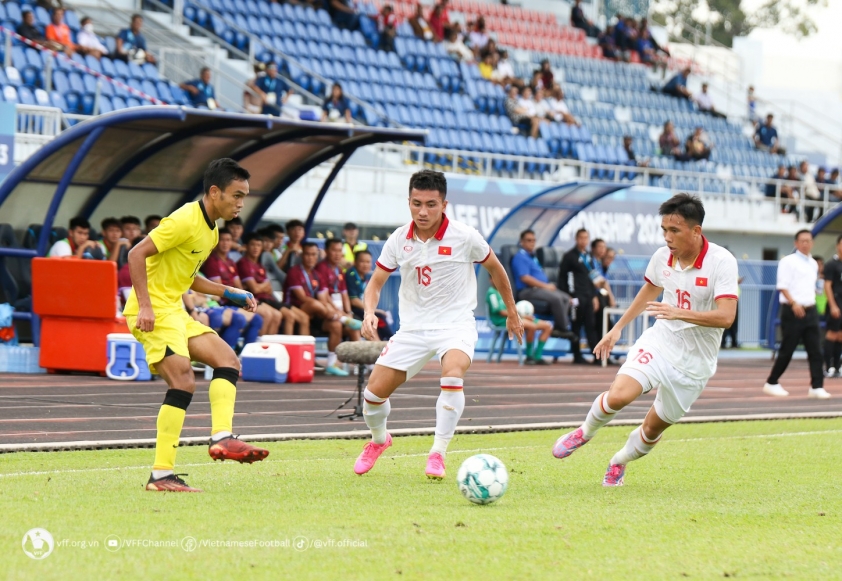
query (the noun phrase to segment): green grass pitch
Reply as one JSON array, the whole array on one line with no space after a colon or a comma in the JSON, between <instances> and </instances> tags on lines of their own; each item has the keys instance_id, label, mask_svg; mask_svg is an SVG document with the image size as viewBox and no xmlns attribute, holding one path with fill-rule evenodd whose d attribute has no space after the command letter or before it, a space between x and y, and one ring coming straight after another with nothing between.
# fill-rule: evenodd
<instances>
[{"instance_id":1,"label":"green grass pitch","mask_svg":"<svg viewBox=\"0 0 842 581\"><path fill-rule=\"evenodd\" d=\"M153 454L149 449L50 453L19 453L0 456L0 579L72 579L317 579L467 579L710 579L728 577L763 579L842 579L842 419L680 425L670 429L650 456L628 465L625 487L605 490L600 483L609 459L624 442L631 427L605 428L592 442L563 462L550 456L557 432L528 432L491 435L456 435L448 457L448 477L441 483L427 481L423 474L430 437L400 437L369 475L355 477L351 468L363 442L339 440L269 443L270 459L254 466L211 462L204 447L181 448L176 471L189 473L188 483L206 490L202 495L143 492ZM511 473L508 493L489 507L470 504L459 493L453 480L462 460L479 451L496 455ZM49 530L57 545L47 558L34 561L22 551L23 534L36 526ZM110 551L105 538L121 539L116 551Z\"/></svg>"}]
</instances>

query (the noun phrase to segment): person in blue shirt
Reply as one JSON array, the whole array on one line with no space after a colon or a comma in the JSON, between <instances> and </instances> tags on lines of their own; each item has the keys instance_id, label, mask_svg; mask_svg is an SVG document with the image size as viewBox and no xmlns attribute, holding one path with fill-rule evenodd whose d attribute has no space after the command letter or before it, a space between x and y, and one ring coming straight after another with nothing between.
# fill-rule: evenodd
<instances>
[{"instance_id":1,"label":"person in blue shirt","mask_svg":"<svg viewBox=\"0 0 842 581\"><path fill-rule=\"evenodd\" d=\"M785 149L781 147L776 128L773 125L773 116L771 113L767 115L765 123L758 125L754 138L756 148L762 151L766 151L782 155L786 154Z\"/></svg>"},{"instance_id":2,"label":"person in blue shirt","mask_svg":"<svg viewBox=\"0 0 842 581\"><path fill-rule=\"evenodd\" d=\"M524 230L520 236L520 250L512 257L511 266L516 294L518 300L527 300L533 303L539 301L547 303L554 320L553 336L571 340L575 339L575 335L569 331L569 318L570 296L557 288L555 284L550 282L534 254L537 240L533 230Z\"/></svg>"},{"instance_id":3,"label":"person in blue shirt","mask_svg":"<svg viewBox=\"0 0 842 581\"><path fill-rule=\"evenodd\" d=\"M687 82L691 71L690 67L686 67L670 79L662 89L662 93L670 95L679 98L690 100L692 99L692 93L687 88Z\"/></svg>"},{"instance_id":4,"label":"person in blue shirt","mask_svg":"<svg viewBox=\"0 0 842 581\"><path fill-rule=\"evenodd\" d=\"M323 109L322 121L338 121L342 119L347 123L352 123L352 118L349 101L344 95L343 90L340 83L336 82L332 85L331 94L331 98L324 100Z\"/></svg>"},{"instance_id":5,"label":"person in blue shirt","mask_svg":"<svg viewBox=\"0 0 842 581\"><path fill-rule=\"evenodd\" d=\"M192 103L194 107L204 106L210 109L219 109L215 97L214 87L211 83L211 70L207 66L201 69L199 78L178 85L189 94Z\"/></svg>"},{"instance_id":6,"label":"person in blue shirt","mask_svg":"<svg viewBox=\"0 0 842 581\"><path fill-rule=\"evenodd\" d=\"M262 109L262 114L281 116L281 105L286 102L291 94L292 90L283 78L278 76L277 65L273 62L269 62L266 67L266 74L258 77L250 82L249 85L258 95L261 99L263 104Z\"/></svg>"},{"instance_id":7,"label":"person in blue shirt","mask_svg":"<svg viewBox=\"0 0 842 581\"><path fill-rule=\"evenodd\" d=\"M156 59L148 50L145 38L141 32L143 21L143 17L139 14L134 14L131 19L130 28L122 29L118 34L116 38L116 49L113 57L126 62L130 60L135 62L139 61L144 62L155 63Z\"/></svg>"},{"instance_id":8,"label":"person in blue shirt","mask_svg":"<svg viewBox=\"0 0 842 581\"><path fill-rule=\"evenodd\" d=\"M363 295L372 273L372 254L367 250L361 250L355 253L354 266L345 271L345 282L353 314L363 319L364 311ZM378 309L374 312L378 319L378 335L381 340L388 340L394 334L389 323L391 316L387 311Z\"/></svg>"}]
</instances>

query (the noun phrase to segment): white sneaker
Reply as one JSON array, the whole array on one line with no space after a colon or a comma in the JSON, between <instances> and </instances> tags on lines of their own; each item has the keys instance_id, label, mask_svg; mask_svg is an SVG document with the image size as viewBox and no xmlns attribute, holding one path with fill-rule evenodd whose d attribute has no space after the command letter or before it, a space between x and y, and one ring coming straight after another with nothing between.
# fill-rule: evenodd
<instances>
[{"instance_id":1,"label":"white sneaker","mask_svg":"<svg viewBox=\"0 0 842 581\"><path fill-rule=\"evenodd\" d=\"M810 389L808 393L808 398L824 399L828 399L832 395L823 388L818 388L816 389Z\"/></svg>"},{"instance_id":2,"label":"white sneaker","mask_svg":"<svg viewBox=\"0 0 842 581\"><path fill-rule=\"evenodd\" d=\"M763 393L773 396L780 397L784 397L789 395L789 392L782 388L781 384L772 384L766 383L763 388Z\"/></svg>"},{"instance_id":3,"label":"white sneaker","mask_svg":"<svg viewBox=\"0 0 842 581\"><path fill-rule=\"evenodd\" d=\"M837 372L836 368L832 367L829 367L825 375L826 378L830 378L835 377L837 376Z\"/></svg>"}]
</instances>

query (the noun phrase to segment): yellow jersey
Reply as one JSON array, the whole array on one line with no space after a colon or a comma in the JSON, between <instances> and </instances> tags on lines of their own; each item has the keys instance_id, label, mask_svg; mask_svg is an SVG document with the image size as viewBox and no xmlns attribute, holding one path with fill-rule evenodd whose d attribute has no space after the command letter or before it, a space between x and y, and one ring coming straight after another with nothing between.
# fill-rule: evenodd
<instances>
[{"instance_id":1,"label":"yellow jersey","mask_svg":"<svg viewBox=\"0 0 842 581\"><path fill-rule=\"evenodd\" d=\"M202 201L186 204L162 220L149 234L159 252L146 260L147 284L151 303L155 316L183 310L182 300L181 296L190 288L201 266L213 251L218 242L218 229L216 224L210 220ZM138 301L133 287L124 308L123 314L132 316L138 314Z\"/></svg>"}]
</instances>

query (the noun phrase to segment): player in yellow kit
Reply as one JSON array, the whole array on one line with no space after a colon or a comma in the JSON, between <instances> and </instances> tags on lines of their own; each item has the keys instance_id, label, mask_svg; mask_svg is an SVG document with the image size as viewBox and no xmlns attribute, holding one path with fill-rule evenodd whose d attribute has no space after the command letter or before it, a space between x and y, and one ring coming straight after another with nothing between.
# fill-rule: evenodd
<instances>
[{"instance_id":1,"label":"player in yellow kit","mask_svg":"<svg viewBox=\"0 0 842 581\"><path fill-rule=\"evenodd\" d=\"M215 369L209 390L212 424L209 454L215 460L232 460L249 463L262 460L268 456L268 451L243 442L232 434L233 414L240 363L234 351L211 329L192 319L184 308L181 297L187 290L224 297L253 313L258 305L251 293L196 277L202 264L213 251L218 241L217 219L232 220L242 210L245 196L249 193L249 172L230 159L218 159L210 163L204 174L204 197L199 201L186 204L162 220L159 225L129 253L129 266L133 286L124 311L128 325L135 337L143 344L150 369L164 378L169 387L158 415L155 461L146 489L153 491L199 492L174 473L174 462L186 411L195 390L195 378L190 361L200 361Z\"/></svg>"}]
</instances>

